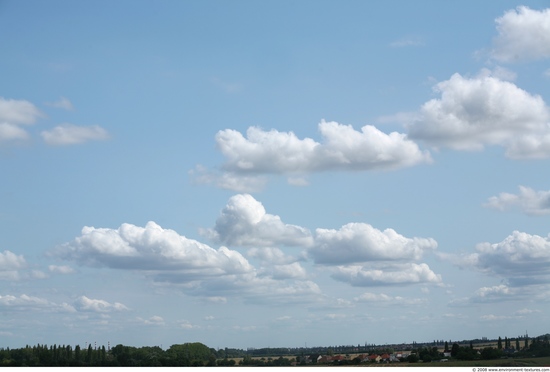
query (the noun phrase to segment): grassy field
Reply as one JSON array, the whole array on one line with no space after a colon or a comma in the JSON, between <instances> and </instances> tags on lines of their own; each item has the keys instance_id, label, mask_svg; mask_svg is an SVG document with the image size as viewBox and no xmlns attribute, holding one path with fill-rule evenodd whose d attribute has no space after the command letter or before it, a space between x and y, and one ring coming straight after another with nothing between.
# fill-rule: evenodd
<instances>
[{"instance_id":1,"label":"grassy field","mask_svg":"<svg viewBox=\"0 0 550 372\"><path fill-rule=\"evenodd\" d=\"M483 360L462 361L456 360L450 360L446 362L414 363L397 363L387 364L383 363L377 364L362 364L356 367L385 367L389 366L408 367L550 367L550 357L543 357L539 358L509 358L505 359ZM236 362L238 364L242 358L233 358ZM320 367L322 366L331 367L329 363L328 365L312 365ZM253 358L257 360L261 358Z\"/></svg>"},{"instance_id":2,"label":"grassy field","mask_svg":"<svg viewBox=\"0 0 550 372\"><path fill-rule=\"evenodd\" d=\"M456 360L445 362L419 363L419 366L455 367L468 367L472 366L481 367L531 367L550 366L550 357L542 357L538 358L513 358L489 360L461 361L456 361ZM412 364L403 363L403 366L412 365Z\"/></svg>"}]
</instances>

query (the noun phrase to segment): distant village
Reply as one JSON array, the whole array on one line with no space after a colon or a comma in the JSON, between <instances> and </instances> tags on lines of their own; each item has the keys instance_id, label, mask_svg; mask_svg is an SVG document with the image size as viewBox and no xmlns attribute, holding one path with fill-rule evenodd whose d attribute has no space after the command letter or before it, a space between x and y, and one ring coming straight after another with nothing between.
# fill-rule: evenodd
<instances>
[{"instance_id":1,"label":"distant village","mask_svg":"<svg viewBox=\"0 0 550 372\"><path fill-rule=\"evenodd\" d=\"M431 343L421 343L385 345L344 346L321 348L265 349L248 349L247 354L239 363L245 365L282 365L282 363L295 366L302 365L331 365L362 364L446 362L450 360L473 360L492 359L525 356L550 356L549 334L529 339L528 334L511 339L505 338L490 340L486 337L474 340L452 341L435 340ZM284 355L296 355L296 357L287 361L283 361ZM273 359L275 355L279 355L279 359ZM267 354L272 356L266 359Z\"/></svg>"}]
</instances>

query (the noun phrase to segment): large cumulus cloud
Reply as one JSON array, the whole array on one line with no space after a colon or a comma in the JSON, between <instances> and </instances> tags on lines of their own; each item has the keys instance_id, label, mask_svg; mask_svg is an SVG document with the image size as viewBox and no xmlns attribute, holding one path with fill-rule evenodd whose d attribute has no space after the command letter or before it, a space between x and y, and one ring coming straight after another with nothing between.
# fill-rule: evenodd
<instances>
[{"instance_id":1,"label":"large cumulus cloud","mask_svg":"<svg viewBox=\"0 0 550 372\"><path fill-rule=\"evenodd\" d=\"M274 278L307 278L305 270L298 262L308 258L318 265L328 267L327 271L332 272L333 278L356 286L418 283L441 283L441 277L430 269L427 264L419 262L425 253L434 251L437 247L437 242L433 238L406 237L391 229L380 230L366 223L349 223L338 229L317 228L314 234L301 226L284 224L279 217L267 213L262 204L249 194L239 194L230 198L213 228L202 232L215 241L230 246L242 246L249 247L248 256L259 260L262 264L261 274L267 273ZM298 255L290 255L283 252L279 246L306 249Z\"/></svg>"},{"instance_id":2,"label":"large cumulus cloud","mask_svg":"<svg viewBox=\"0 0 550 372\"><path fill-rule=\"evenodd\" d=\"M240 253L223 246L218 249L185 237L170 229L164 229L153 221L142 227L126 223L116 229L104 228L84 227L80 236L56 248L50 255L86 266L100 266L138 272L160 285L164 284L176 287L188 294L206 298L230 296L248 301L279 301L314 300L321 292L317 284L306 279L305 271L298 264L282 262L268 270L258 270ZM81 297L78 308L101 309L116 309L117 305L111 305Z\"/></svg>"},{"instance_id":3,"label":"large cumulus cloud","mask_svg":"<svg viewBox=\"0 0 550 372\"><path fill-rule=\"evenodd\" d=\"M536 235L532 235L524 232L515 231L499 243L481 243L476 246L477 252L471 255L471 260L476 268L493 275L501 277L505 279L512 284L517 285L544 283L550 283L550 238Z\"/></svg>"},{"instance_id":4,"label":"large cumulus cloud","mask_svg":"<svg viewBox=\"0 0 550 372\"><path fill-rule=\"evenodd\" d=\"M217 220L213 229L203 230L204 234L215 241L224 244L235 246L261 247L278 245L295 246L308 246L312 244L312 237L310 231L302 227L283 223L279 216L268 214L262 204L249 194L239 194L230 198L228 202L221 212L220 216Z\"/></svg>"},{"instance_id":5,"label":"large cumulus cloud","mask_svg":"<svg viewBox=\"0 0 550 372\"><path fill-rule=\"evenodd\" d=\"M422 140L436 147L443 146L458 150L479 150L488 145L500 145L506 149L506 155L511 158L542 158L550 156L550 110L540 96L531 94L521 89L511 82L502 80L487 71L479 76L468 78L455 73L449 80L438 83L433 89L442 96L431 100L423 105L420 111L419 119L409 125L409 136L414 139Z\"/></svg>"},{"instance_id":6,"label":"large cumulus cloud","mask_svg":"<svg viewBox=\"0 0 550 372\"><path fill-rule=\"evenodd\" d=\"M359 132L349 125L323 121L317 126L322 137L321 143L309 138L300 139L292 132L280 132L274 129L267 131L257 127L250 127L246 133L246 137L238 131L231 129L220 130L215 137L216 145L226 159L221 171L212 171L200 166L190 172L196 181L240 192L250 192L259 190L268 180L264 177L269 174L287 176L290 184L300 186L309 184L303 177L314 172L331 171L347 171L390 170L432 162L429 152L420 150L417 144L409 139L406 134L394 132L387 134L370 125L363 126Z\"/></svg>"},{"instance_id":7,"label":"large cumulus cloud","mask_svg":"<svg viewBox=\"0 0 550 372\"><path fill-rule=\"evenodd\" d=\"M491 55L494 59L504 62L515 62L550 58L550 9L536 10L531 9L525 6L520 6L513 10L507 11L503 16L496 19L498 35L494 40Z\"/></svg>"},{"instance_id":8,"label":"large cumulus cloud","mask_svg":"<svg viewBox=\"0 0 550 372\"><path fill-rule=\"evenodd\" d=\"M485 205L485 207L496 209L502 211L513 208L518 208L524 213L528 215L538 216L550 214L550 190L546 191L536 191L529 187L519 186L519 194L501 193L497 196L490 197Z\"/></svg>"},{"instance_id":9,"label":"large cumulus cloud","mask_svg":"<svg viewBox=\"0 0 550 372\"><path fill-rule=\"evenodd\" d=\"M253 126L247 130L246 138L238 131L228 129L220 131L216 136L216 143L227 160L224 168L229 171L243 173L273 173L277 174L306 173L329 170L360 170L401 168L431 161L429 154L421 151L418 146L403 134L395 132L385 134L373 126L367 125L356 131L352 126L323 121L318 125L324 142L320 143L310 138L300 139L292 132L266 131Z\"/></svg>"},{"instance_id":10,"label":"large cumulus cloud","mask_svg":"<svg viewBox=\"0 0 550 372\"><path fill-rule=\"evenodd\" d=\"M418 263L425 253L433 251L437 248L437 242L431 238L406 237L391 229L379 230L366 223L349 223L337 230L333 229L316 229L314 245L308 249L308 255L318 264L328 267L333 279L347 283L353 286L362 287L417 284L440 284L442 280L441 276L433 272L426 263Z\"/></svg>"},{"instance_id":11,"label":"large cumulus cloud","mask_svg":"<svg viewBox=\"0 0 550 372\"><path fill-rule=\"evenodd\" d=\"M173 230L165 229L153 222L148 222L145 227L141 227L126 223L121 225L118 229L83 227L81 236L57 248L54 254L62 258L72 260L85 265L97 265L125 269L154 270L175 270L182 273L187 273L191 277L201 277L224 274L237 274L250 272L254 269L241 254L223 247L216 250L204 244L180 235Z\"/></svg>"},{"instance_id":12,"label":"large cumulus cloud","mask_svg":"<svg viewBox=\"0 0 550 372\"><path fill-rule=\"evenodd\" d=\"M424 252L437 248L437 242L430 238L408 238L391 229L379 230L366 223L350 223L343 226L338 230L332 229L316 229L315 245L308 252L317 264L333 264L356 263L374 261L408 261L420 259Z\"/></svg>"}]
</instances>

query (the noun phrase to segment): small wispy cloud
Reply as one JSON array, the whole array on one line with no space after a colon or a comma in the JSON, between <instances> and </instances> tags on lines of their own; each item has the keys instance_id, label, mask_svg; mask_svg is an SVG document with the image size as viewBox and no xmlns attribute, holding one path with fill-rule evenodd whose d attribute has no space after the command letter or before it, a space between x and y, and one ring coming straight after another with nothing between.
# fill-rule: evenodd
<instances>
[{"instance_id":1,"label":"small wispy cloud","mask_svg":"<svg viewBox=\"0 0 550 372\"><path fill-rule=\"evenodd\" d=\"M159 326L161 326L165 324L165 322L163 318L159 316L153 316L148 319L143 319L138 317L137 320L142 323L146 325Z\"/></svg>"},{"instance_id":2,"label":"small wispy cloud","mask_svg":"<svg viewBox=\"0 0 550 372\"><path fill-rule=\"evenodd\" d=\"M211 83L222 90L227 93L238 93L242 91L243 90L243 86L241 84L237 83L228 82L221 79L217 77L213 77L209 79Z\"/></svg>"},{"instance_id":3,"label":"small wispy cloud","mask_svg":"<svg viewBox=\"0 0 550 372\"><path fill-rule=\"evenodd\" d=\"M106 140L110 138L108 132L103 128L97 125L89 126L77 126L69 123L57 126L50 130L41 132L41 135L45 143L52 146L59 146L79 144L90 141L102 140Z\"/></svg>"},{"instance_id":4,"label":"small wispy cloud","mask_svg":"<svg viewBox=\"0 0 550 372\"><path fill-rule=\"evenodd\" d=\"M69 266L61 265L63 266L53 265L49 265L48 267L49 271L53 273L64 274L70 274L75 272L75 270Z\"/></svg>"},{"instance_id":5,"label":"small wispy cloud","mask_svg":"<svg viewBox=\"0 0 550 372\"><path fill-rule=\"evenodd\" d=\"M540 216L550 214L550 190L536 191L531 188L523 186L519 186L519 194L512 194L503 192L496 196L489 197L487 204L484 204L485 207L503 211L510 209L517 208L525 214L533 216Z\"/></svg>"},{"instance_id":6,"label":"small wispy cloud","mask_svg":"<svg viewBox=\"0 0 550 372\"><path fill-rule=\"evenodd\" d=\"M425 44L424 40L421 38L417 36L408 36L394 41L389 44L390 47L398 48L405 47L413 47L424 46Z\"/></svg>"},{"instance_id":7,"label":"small wispy cloud","mask_svg":"<svg viewBox=\"0 0 550 372\"><path fill-rule=\"evenodd\" d=\"M64 97L60 97L60 99L56 101L52 102L47 102L45 103L46 105L51 107L63 109L68 111L72 111L74 110L74 106L72 105L71 101Z\"/></svg>"}]
</instances>

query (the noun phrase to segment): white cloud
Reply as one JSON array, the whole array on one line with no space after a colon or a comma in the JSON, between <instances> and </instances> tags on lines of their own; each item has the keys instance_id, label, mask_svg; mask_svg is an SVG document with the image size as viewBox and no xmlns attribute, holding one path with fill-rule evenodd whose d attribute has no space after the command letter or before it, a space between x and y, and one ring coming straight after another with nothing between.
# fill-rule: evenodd
<instances>
[{"instance_id":1,"label":"white cloud","mask_svg":"<svg viewBox=\"0 0 550 372\"><path fill-rule=\"evenodd\" d=\"M137 318L138 320L139 321L146 325L161 326L165 324L164 320L162 317L158 316L153 316L148 319L145 319Z\"/></svg>"},{"instance_id":2,"label":"white cloud","mask_svg":"<svg viewBox=\"0 0 550 372\"><path fill-rule=\"evenodd\" d=\"M276 265L285 265L293 263L302 259L287 255L281 250L278 248L266 247L261 248L252 248L247 251L247 255L250 257L255 258L260 260L264 263L270 263Z\"/></svg>"},{"instance_id":3,"label":"white cloud","mask_svg":"<svg viewBox=\"0 0 550 372\"><path fill-rule=\"evenodd\" d=\"M293 318L290 316L280 316L282 317L278 317L274 320L278 322L284 322L289 321Z\"/></svg>"},{"instance_id":4,"label":"white cloud","mask_svg":"<svg viewBox=\"0 0 550 372\"><path fill-rule=\"evenodd\" d=\"M420 259L424 252L433 250L437 248L437 242L431 238L408 238L391 229L379 230L366 223L350 223L343 226L338 230L317 228L314 246L309 249L309 255L318 263L332 265L373 261L407 261Z\"/></svg>"},{"instance_id":5,"label":"white cloud","mask_svg":"<svg viewBox=\"0 0 550 372\"><path fill-rule=\"evenodd\" d=\"M226 297L216 296L212 296L210 297L206 297L205 296L204 301L211 303L220 304L225 304L227 303L227 299Z\"/></svg>"},{"instance_id":6,"label":"white cloud","mask_svg":"<svg viewBox=\"0 0 550 372\"><path fill-rule=\"evenodd\" d=\"M27 125L34 124L38 118L45 116L38 108L28 101L22 100L5 99L0 96L0 141L23 140L28 138L28 134L26 130L20 127L20 125Z\"/></svg>"},{"instance_id":7,"label":"white cloud","mask_svg":"<svg viewBox=\"0 0 550 372\"><path fill-rule=\"evenodd\" d=\"M542 132L540 133L527 134L517 138L513 141L509 145L506 153L508 157L519 159L541 159L550 157L550 132Z\"/></svg>"},{"instance_id":8,"label":"white cloud","mask_svg":"<svg viewBox=\"0 0 550 372\"><path fill-rule=\"evenodd\" d=\"M21 277L19 271L27 267L26 259L21 255L17 255L9 251L0 252L0 280L17 280Z\"/></svg>"},{"instance_id":9,"label":"white cloud","mask_svg":"<svg viewBox=\"0 0 550 372\"><path fill-rule=\"evenodd\" d=\"M44 116L38 108L31 103L25 100L4 99L3 97L0 97L0 122L16 124L34 124L37 119Z\"/></svg>"},{"instance_id":10,"label":"white cloud","mask_svg":"<svg viewBox=\"0 0 550 372\"><path fill-rule=\"evenodd\" d=\"M410 36L397 40L394 41L389 44L392 47L400 47L419 46L424 46L425 44L422 38L421 38L417 36Z\"/></svg>"},{"instance_id":11,"label":"white cloud","mask_svg":"<svg viewBox=\"0 0 550 372\"><path fill-rule=\"evenodd\" d=\"M476 292L474 298L483 299L492 298L495 294L512 296L509 298L522 298L528 295L533 296L541 295L544 289L550 282L550 237L543 237L515 231L501 242L495 244L481 243L476 246L476 252L467 255L439 254L440 258L453 263L462 268L479 270L483 273L501 278L507 284L496 287L485 287ZM517 290L521 286L521 291Z\"/></svg>"},{"instance_id":12,"label":"white cloud","mask_svg":"<svg viewBox=\"0 0 550 372\"><path fill-rule=\"evenodd\" d=\"M29 136L26 130L22 129L17 125L10 123L2 122L0 125L0 141L23 140L27 139Z\"/></svg>"},{"instance_id":13,"label":"white cloud","mask_svg":"<svg viewBox=\"0 0 550 372\"><path fill-rule=\"evenodd\" d=\"M81 236L56 248L52 255L84 265L93 266L104 266L112 268L138 271L158 284L171 285L191 295L203 297L207 300L224 302L229 295L244 301L273 301L277 302L300 301L315 299L321 291L314 282L295 280L296 274L288 276L288 269L283 265L273 270L271 276L262 276L239 252L222 247L216 250L204 244L180 235L175 231L162 228L153 222L149 222L144 228L129 224L123 224L117 229L87 227L83 228Z\"/></svg>"},{"instance_id":14,"label":"white cloud","mask_svg":"<svg viewBox=\"0 0 550 372\"><path fill-rule=\"evenodd\" d=\"M473 302L498 302L507 300L514 296L516 291L513 289L505 285L497 285L499 286L487 287L483 287L477 290L474 294L474 297L470 300Z\"/></svg>"},{"instance_id":15,"label":"white cloud","mask_svg":"<svg viewBox=\"0 0 550 372\"><path fill-rule=\"evenodd\" d=\"M438 284L442 282L441 276L433 272L426 263L419 264L411 263L409 264L394 265L381 268L373 268L355 265L347 266L339 266L335 268L332 277L337 280L359 287L368 286L402 285L411 284L423 284L427 283Z\"/></svg>"},{"instance_id":16,"label":"white cloud","mask_svg":"<svg viewBox=\"0 0 550 372\"><path fill-rule=\"evenodd\" d=\"M199 329L200 327L201 326L195 325L186 320L179 320L178 323L179 327L185 329Z\"/></svg>"},{"instance_id":17,"label":"white cloud","mask_svg":"<svg viewBox=\"0 0 550 372\"><path fill-rule=\"evenodd\" d=\"M393 297L383 293L378 294L369 292L366 292L361 295L353 299L358 302L367 302L372 304L395 305L417 305L425 303L425 300L416 298L405 298L398 296Z\"/></svg>"},{"instance_id":18,"label":"white cloud","mask_svg":"<svg viewBox=\"0 0 550 372\"><path fill-rule=\"evenodd\" d=\"M9 251L0 252L0 271L11 270L15 270L20 269L26 267L26 261L22 255L17 255Z\"/></svg>"},{"instance_id":19,"label":"white cloud","mask_svg":"<svg viewBox=\"0 0 550 372\"><path fill-rule=\"evenodd\" d=\"M480 320L487 321L496 321L512 319L515 317L510 316L500 315L488 314L490 315L486 315L480 316Z\"/></svg>"},{"instance_id":20,"label":"white cloud","mask_svg":"<svg viewBox=\"0 0 550 372\"><path fill-rule=\"evenodd\" d=\"M78 126L66 123L58 126L48 131L42 131L41 135L46 144L54 146L73 145L95 140L107 140L109 136L108 132L103 128L97 125L89 126Z\"/></svg>"},{"instance_id":21,"label":"white cloud","mask_svg":"<svg viewBox=\"0 0 550 372\"><path fill-rule=\"evenodd\" d=\"M550 214L550 191L536 191L529 187L519 186L519 195L507 193L501 193L497 196L490 197L484 206L487 207L503 211L507 209L517 207L525 214L537 216Z\"/></svg>"},{"instance_id":22,"label":"white cloud","mask_svg":"<svg viewBox=\"0 0 550 372\"><path fill-rule=\"evenodd\" d=\"M252 192L257 192L263 189L267 182L267 178L264 176L250 175L241 175L230 172L222 172L210 170L201 165L197 165L194 169L189 171L188 173L196 183L200 184L213 185L220 188L237 192L249 193Z\"/></svg>"},{"instance_id":23,"label":"white cloud","mask_svg":"<svg viewBox=\"0 0 550 372\"><path fill-rule=\"evenodd\" d=\"M408 126L411 138L425 141L435 146L445 146L458 150L481 150L486 145L500 145L505 147L507 156L511 158L538 158L550 156L550 110L541 97L537 95L532 95L509 82L490 75L485 70L479 77L465 78L455 73L449 80L438 83L434 88L442 97L425 102L421 109L419 120Z\"/></svg>"},{"instance_id":24,"label":"white cloud","mask_svg":"<svg viewBox=\"0 0 550 372\"><path fill-rule=\"evenodd\" d=\"M273 265L267 268L263 268L262 274L268 274L272 278L277 280L290 279L304 279L308 276L305 270L298 262L295 262L291 264L281 265Z\"/></svg>"},{"instance_id":25,"label":"white cloud","mask_svg":"<svg viewBox=\"0 0 550 372\"><path fill-rule=\"evenodd\" d=\"M75 270L68 266L62 265L64 266L53 265L49 265L48 267L49 271L53 273L64 274L71 274L75 272Z\"/></svg>"},{"instance_id":26,"label":"white cloud","mask_svg":"<svg viewBox=\"0 0 550 372\"><path fill-rule=\"evenodd\" d=\"M218 187L239 192L253 192L261 190L267 182L266 174L286 175L288 183L294 186L306 186L310 183L303 177L311 172L335 171L389 170L417 165L423 163L432 163L430 153L421 151L416 143L408 139L405 134L394 132L387 134L370 125L365 126L359 131L354 130L352 126L322 121L318 126L323 138L321 144L310 138L300 139L292 132L280 132L276 130L265 131L256 127L251 127L247 130L246 138L238 131L230 129L219 131L216 136L217 147L227 159L221 171L211 171L200 165L188 172L198 184L212 184Z\"/></svg>"},{"instance_id":27,"label":"white cloud","mask_svg":"<svg viewBox=\"0 0 550 372\"><path fill-rule=\"evenodd\" d=\"M297 261L303 259L287 255L277 248L264 247L262 248L252 248L248 250L247 255L260 260L262 265L261 269L259 271L259 276L268 276L276 280L293 279L306 279L307 275L306 271Z\"/></svg>"},{"instance_id":28,"label":"white cloud","mask_svg":"<svg viewBox=\"0 0 550 372\"><path fill-rule=\"evenodd\" d=\"M524 316L532 314L541 313L541 311L539 310L533 310L525 308L523 309L521 309L515 312L514 311L514 315L519 316Z\"/></svg>"},{"instance_id":29,"label":"white cloud","mask_svg":"<svg viewBox=\"0 0 550 372\"><path fill-rule=\"evenodd\" d=\"M0 296L0 307L4 311L37 311L60 312L75 312L74 307L66 303L57 304L42 298L22 294L18 297L10 295Z\"/></svg>"},{"instance_id":30,"label":"white cloud","mask_svg":"<svg viewBox=\"0 0 550 372\"><path fill-rule=\"evenodd\" d=\"M238 131L228 129L217 132L216 139L218 147L227 159L224 169L241 174L255 174L268 173L281 174L306 173L331 170L351 170L392 169L410 166L431 161L430 154L421 152L415 143L407 139L406 135L394 132L385 134L373 126L366 125L359 131L354 130L352 126L322 121L318 126L324 141L319 143L310 138L300 139L292 132L265 131L256 127L249 127L246 138Z\"/></svg>"},{"instance_id":31,"label":"white cloud","mask_svg":"<svg viewBox=\"0 0 550 372\"><path fill-rule=\"evenodd\" d=\"M257 327L258 326L243 326L235 325L237 326L233 326L232 329L239 332L251 332L256 331Z\"/></svg>"},{"instance_id":32,"label":"white cloud","mask_svg":"<svg viewBox=\"0 0 550 372\"><path fill-rule=\"evenodd\" d=\"M511 285L524 285L544 283L550 283L550 238L536 235L531 235L523 232L515 231L501 242L495 244L485 243L478 244L476 247L477 253L472 254L472 261L477 268L487 273L499 276L508 280Z\"/></svg>"},{"instance_id":33,"label":"white cloud","mask_svg":"<svg viewBox=\"0 0 550 372\"><path fill-rule=\"evenodd\" d=\"M304 186L308 186L309 184L308 180L302 177L288 177L287 180L288 184L295 186L303 187Z\"/></svg>"},{"instance_id":34,"label":"white cloud","mask_svg":"<svg viewBox=\"0 0 550 372\"><path fill-rule=\"evenodd\" d=\"M63 109L69 111L75 110L72 104L68 99L64 97L59 97L61 98L57 101L53 102L48 102L45 104L51 107Z\"/></svg>"},{"instance_id":35,"label":"white cloud","mask_svg":"<svg viewBox=\"0 0 550 372\"><path fill-rule=\"evenodd\" d=\"M126 306L120 303L116 302L112 304L104 300L95 299L91 299L85 296L81 296L80 298L75 301L75 306L79 311L105 313L115 311L127 311L128 309Z\"/></svg>"},{"instance_id":36,"label":"white cloud","mask_svg":"<svg viewBox=\"0 0 550 372\"><path fill-rule=\"evenodd\" d=\"M151 270L167 269L176 271L183 275L187 274L190 280L202 277L225 275L250 272L254 269L241 254L223 247L217 250L199 242L180 235L175 231L163 228L151 221L144 228L130 224L123 224L117 229L86 227L82 228L82 235L56 249L53 254L65 259L73 260L86 265L100 265L113 268Z\"/></svg>"},{"instance_id":37,"label":"white cloud","mask_svg":"<svg viewBox=\"0 0 550 372\"><path fill-rule=\"evenodd\" d=\"M514 82L517 78L517 74L510 70L501 66L495 66L492 70L487 68L482 68L476 78L480 78L493 77L500 80L505 81Z\"/></svg>"},{"instance_id":38,"label":"white cloud","mask_svg":"<svg viewBox=\"0 0 550 372\"><path fill-rule=\"evenodd\" d=\"M248 194L238 194L230 198L227 204L223 209L220 216L216 221L215 228L201 231L207 236L214 241L232 246L242 246L265 247L277 245L298 246L307 246L311 245L313 241L310 232L306 229L295 225L291 225L283 223L279 216L267 214L265 209L261 203Z\"/></svg>"},{"instance_id":39,"label":"white cloud","mask_svg":"<svg viewBox=\"0 0 550 372\"><path fill-rule=\"evenodd\" d=\"M281 281L270 278L255 278L248 283L246 288L237 294L250 303L276 303L280 304L295 303L312 303L320 300L322 292L318 285L312 281L306 280Z\"/></svg>"},{"instance_id":40,"label":"white cloud","mask_svg":"<svg viewBox=\"0 0 550 372\"><path fill-rule=\"evenodd\" d=\"M494 59L505 62L515 62L550 58L550 9L545 9L540 11L531 9L525 6L520 6L513 10L508 10L502 17L495 19L498 35L494 40L491 55Z\"/></svg>"},{"instance_id":41,"label":"white cloud","mask_svg":"<svg viewBox=\"0 0 550 372\"><path fill-rule=\"evenodd\" d=\"M409 125L419 120L420 116L418 112L399 112L395 114L379 116L376 121L383 124L390 123L401 123L407 125Z\"/></svg>"},{"instance_id":42,"label":"white cloud","mask_svg":"<svg viewBox=\"0 0 550 372\"><path fill-rule=\"evenodd\" d=\"M43 279L48 278L48 275L45 273L39 270L31 270L31 272L30 274L32 278L37 279Z\"/></svg>"}]
</instances>

